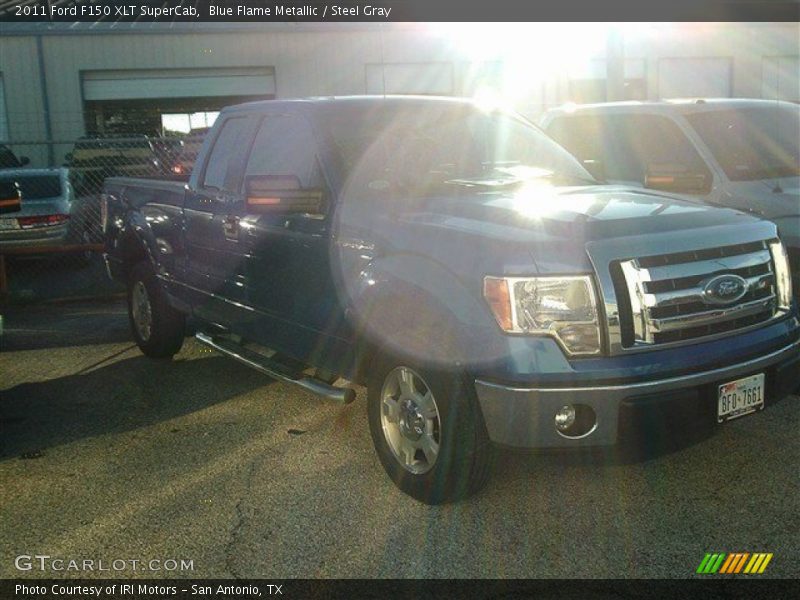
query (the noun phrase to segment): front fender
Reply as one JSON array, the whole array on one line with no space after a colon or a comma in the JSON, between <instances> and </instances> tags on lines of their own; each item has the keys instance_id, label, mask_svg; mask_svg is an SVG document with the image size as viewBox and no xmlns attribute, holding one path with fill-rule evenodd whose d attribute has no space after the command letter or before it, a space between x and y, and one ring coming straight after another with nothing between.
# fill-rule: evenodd
<instances>
[{"instance_id":1,"label":"front fender","mask_svg":"<svg viewBox=\"0 0 800 600\"><path fill-rule=\"evenodd\" d=\"M779 236L787 248L800 248L800 215L792 215L772 219L778 228Z\"/></svg>"},{"instance_id":2,"label":"front fender","mask_svg":"<svg viewBox=\"0 0 800 600\"><path fill-rule=\"evenodd\" d=\"M496 336L497 327L483 299L479 284L471 285L462 281L444 266L423 256L408 254L395 254L377 259L361 271L352 291L351 305L348 310L362 335L366 335L371 343L383 347L390 346L396 351L402 351L412 343L421 360L442 360L433 351L434 346L441 346L444 337L457 349L458 362L471 362L480 359L479 354ZM398 323L402 329L414 328L413 337L411 331L398 331Z\"/></svg>"}]
</instances>

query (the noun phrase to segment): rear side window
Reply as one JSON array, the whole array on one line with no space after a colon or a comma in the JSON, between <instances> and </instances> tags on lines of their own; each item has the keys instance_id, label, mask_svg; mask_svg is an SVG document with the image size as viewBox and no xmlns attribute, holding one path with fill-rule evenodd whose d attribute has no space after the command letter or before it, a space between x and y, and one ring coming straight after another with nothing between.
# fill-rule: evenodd
<instances>
[{"instance_id":1,"label":"rear side window","mask_svg":"<svg viewBox=\"0 0 800 600\"><path fill-rule=\"evenodd\" d=\"M315 137L309 125L304 119L286 115L266 116L256 136L245 172L245 177L256 175L285 176L296 176L303 188L322 188L323 184L317 153Z\"/></svg>"},{"instance_id":2,"label":"rear side window","mask_svg":"<svg viewBox=\"0 0 800 600\"><path fill-rule=\"evenodd\" d=\"M203 180L203 187L229 191L235 191L238 186L238 180L240 176L240 166L244 159L244 154L247 148L247 127L252 121L245 117L237 117L228 119L223 123L222 128L215 141L209 156Z\"/></svg>"},{"instance_id":3,"label":"rear side window","mask_svg":"<svg viewBox=\"0 0 800 600\"><path fill-rule=\"evenodd\" d=\"M672 165L693 174L704 174L709 182L712 176L692 144L675 123L668 118L655 115L618 115L560 117L553 121L546 132L580 160L600 160L604 166L607 179L611 181L638 182L643 184L649 165Z\"/></svg>"},{"instance_id":4,"label":"rear side window","mask_svg":"<svg viewBox=\"0 0 800 600\"><path fill-rule=\"evenodd\" d=\"M800 175L800 106L783 104L773 106L767 105L703 112L687 115L686 118L708 147L731 181L749 181L777 177L790 177Z\"/></svg>"}]
</instances>

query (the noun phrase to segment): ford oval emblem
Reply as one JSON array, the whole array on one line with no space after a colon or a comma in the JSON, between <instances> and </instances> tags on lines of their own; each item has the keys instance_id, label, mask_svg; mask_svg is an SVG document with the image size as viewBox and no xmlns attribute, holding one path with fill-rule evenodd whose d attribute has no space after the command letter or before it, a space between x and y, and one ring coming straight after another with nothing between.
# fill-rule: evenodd
<instances>
[{"instance_id":1,"label":"ford oval emblem","mask_svg":"<svg viewBox=\"0 0 800 600\"><path fill-rule=\"evenodd\" d=\"M723 305L731 304L741 299L748 291L748 285L745 279L737 275L731 274L725 274L716 276L701 283L703 300L708 304Z\"/></svg>"}]
</instances>

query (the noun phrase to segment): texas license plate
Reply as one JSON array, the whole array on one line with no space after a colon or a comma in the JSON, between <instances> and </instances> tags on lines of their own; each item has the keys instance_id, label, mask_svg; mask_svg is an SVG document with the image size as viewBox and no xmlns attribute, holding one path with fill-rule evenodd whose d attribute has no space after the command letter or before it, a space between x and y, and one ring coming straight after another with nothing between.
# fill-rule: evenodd
<instances>
[{"instance_id":1,"label":"texas license plate","mask_svg":"<svg viewBox=\"0 0 800 600\"><path fill-rule=\"evenodd\" d=\"M719 385L718 391L718 412L717 419L719 423L743 416L764 408L764 385L765 377L762 373Z\"/></svg>"},{"instance_id":2,"label":"texas license plate","mask_svg":"<svg viewBox=\"0 0 800 600\"><path fill-rule=\"evenodd\" d=\"M18 229L18 223L16 218L0 218L0 230L9 230Z\"/></svg>"}]
</instances>

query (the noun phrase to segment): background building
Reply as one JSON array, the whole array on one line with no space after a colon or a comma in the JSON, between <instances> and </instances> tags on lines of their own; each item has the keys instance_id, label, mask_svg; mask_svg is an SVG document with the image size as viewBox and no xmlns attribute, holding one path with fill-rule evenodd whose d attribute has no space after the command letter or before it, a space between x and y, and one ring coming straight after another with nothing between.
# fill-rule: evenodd
<instances>
[{"instance_id":1,"label":"background building","mask_svg":"<svg viewBox=\"0 0 800 600\"><path fill-rule=\"evenodd\" d=\"M506 102L532 118L551 106L572 102L681 97L759 97L800 101L800 27L797 23L597 24L283 24L19 24L1 23L0 28L0 141L31 157L34 164L59 164L78 137L92 135L186 132L212 122L217 110L228 104L255 99L328 95L400 93L485 96Z\"/></svg>"}]
</instances>

